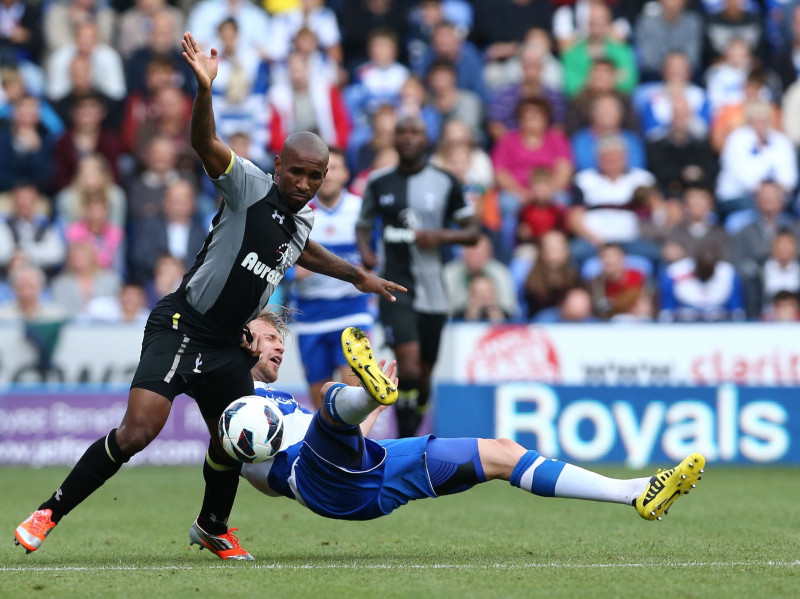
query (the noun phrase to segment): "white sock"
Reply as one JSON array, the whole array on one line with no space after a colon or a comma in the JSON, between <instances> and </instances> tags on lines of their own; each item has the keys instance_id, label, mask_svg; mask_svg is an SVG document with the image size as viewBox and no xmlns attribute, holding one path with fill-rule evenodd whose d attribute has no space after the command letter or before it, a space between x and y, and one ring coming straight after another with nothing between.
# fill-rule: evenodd
<instances>
[{"instance_id":1,"label":"white sock","mask_svg":"<svg viewBox=\"0 0 800 599\"><path fill-rule=\"evenodd\" d=\"M556 483L555 490L555 497L573 498L618 503L629 505L643 492L650 478L628 479L617 479L606 477L570 464L565 465Z\"/></svg>"},{"instance_id":2,"label":"white sock","mask_svg":"<svg viewBox=\"0 0 800 599\"><path fill-rule=\"evenodd\" d=\"M510 478L511 484L540 496L570 498L619 503L629 505L642 493L650 478L626 479L612 479L567 463L542 457L538 452L532 450L524 454L515 468Z\"/></svg>"},{"instance_id":3,"label":"white sock","mask_svg":"<svg viewBox=\"0 0 800 599\"><path fill-rule=\"evenodd\" d=\"M378 403L361 387L348 386L343 384L338 384L331 387L326 394L323 406L333 419L347 425L357 425L364 421L369 414L378 407Z\"/></svg>"}]
</instances>

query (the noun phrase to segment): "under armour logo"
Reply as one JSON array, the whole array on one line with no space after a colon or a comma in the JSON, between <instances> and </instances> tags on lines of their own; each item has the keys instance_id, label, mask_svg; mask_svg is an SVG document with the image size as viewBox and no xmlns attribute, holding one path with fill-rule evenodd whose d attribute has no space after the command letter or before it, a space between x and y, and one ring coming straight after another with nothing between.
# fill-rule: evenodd
<instances>
[{"instance_id":1,"label":"under armour logo","mask_svg":"<svg viewBox=\"0 0 800 599\"><path fill-rule=\"evenodd\" d=\"M63 493L61 488L59 487L56 492L54 497L56 501L60 501L61 498Z\"/></svg>"},{"instance_id":2,"label":"under armour logo","mask_svg":"<svg viewBox=\"0 0 800 599\"><path fill-rule=\"evenodd\" d=\"M278 220L280 225L282 225L285 219L285 216L281 214L275 209L273 213L272 217L274 220Z\"/></svg>"},{"instance_id":3,"label":"under armour logo","mask_svg":"<svg viewBox=\"0 0 800 599\"><path fill-rule=\"evenodd\" d=\"M193 370L194 373L201 373L200 368L200 367L203 363L201 359L202 354L198 354L198 355L195 361L195 367Z\"/></svg>"}]
</instances>

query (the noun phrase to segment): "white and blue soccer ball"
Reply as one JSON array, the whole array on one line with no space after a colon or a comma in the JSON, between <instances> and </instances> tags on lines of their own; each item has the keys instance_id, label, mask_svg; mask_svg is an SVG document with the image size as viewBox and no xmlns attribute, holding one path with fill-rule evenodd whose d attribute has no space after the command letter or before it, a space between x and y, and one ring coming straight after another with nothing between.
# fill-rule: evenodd
<instances>
[{"instance_id":1,"label":"white and blue soccer ball","mask_svg":"<svg viewBox=\"0 0 800 599\"><path fill-rule=\"evenodd\" d=\"M280 449L283 433L283 414L275 401L270 398L253 395L240 398L232 402L221 415L218 426L218 434L223 447L232 458L245 463L256 463L265 461L273 456Z\"/></svg>"}]
</instances>

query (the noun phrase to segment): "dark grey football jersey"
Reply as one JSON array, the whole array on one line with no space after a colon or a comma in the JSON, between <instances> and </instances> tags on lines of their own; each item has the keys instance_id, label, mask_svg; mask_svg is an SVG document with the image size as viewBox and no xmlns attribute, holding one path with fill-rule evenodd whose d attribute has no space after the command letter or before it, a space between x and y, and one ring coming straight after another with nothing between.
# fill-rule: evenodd
<instances>
[{"instance_id":1,"label":"dark grey football jersey","mask_svg":"<svg viewBox=\"0 0 800 599\"><path fill-rule=\"evenodd\" d=\"M312 209L306 206L296 214L291 213L281 197L271 176L263 172L250 161L234 155L232 168L213 182L224 200L212 223L210 231L192 269L187 273L175 295L178 305L189 305L192 327L227 337L239 335L241 328L264 308L275 288L286 272L297 260L307 244L314 217Z\"/></svg>"},{"instance_id":2,"label":"dark grey football jersey","mask_svg":"<svg viewBox=\"0 0 800 599\"><path fill-rule=\"evenodd\" d=\"M445 228L452 224L462 222L474 214L474 206L465 202L459 183L451 174L428 164L419 172L409 175L403 173L398 169L377 172L369 181L365 191L358 226L371 229L378 217L382 223L382 239L384 254L383 276L406 287L409 294L398 294L398 301L412 301L415 310L426 313L448 313L449 305L442 275L441 249L422 250L416 244L415 230Z\"/></svg>"}]
</instances>

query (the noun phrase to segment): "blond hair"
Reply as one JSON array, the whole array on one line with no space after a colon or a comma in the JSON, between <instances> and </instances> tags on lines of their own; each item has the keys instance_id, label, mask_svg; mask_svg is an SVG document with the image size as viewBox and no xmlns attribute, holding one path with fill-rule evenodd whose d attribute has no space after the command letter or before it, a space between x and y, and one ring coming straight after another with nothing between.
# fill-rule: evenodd
<instances>
[{"instance_id":1,"label":"blond hair","mask_svg":"<svg viewBox=\"0 0 800 599\"><path fill-rule=\"evenodd\" d=\"M273 327L284 341L290 334L288 324L291 320L292 312L289 308L282 306L267 306L252 320L260 320Z\"/></svg>"}]
</instances>

